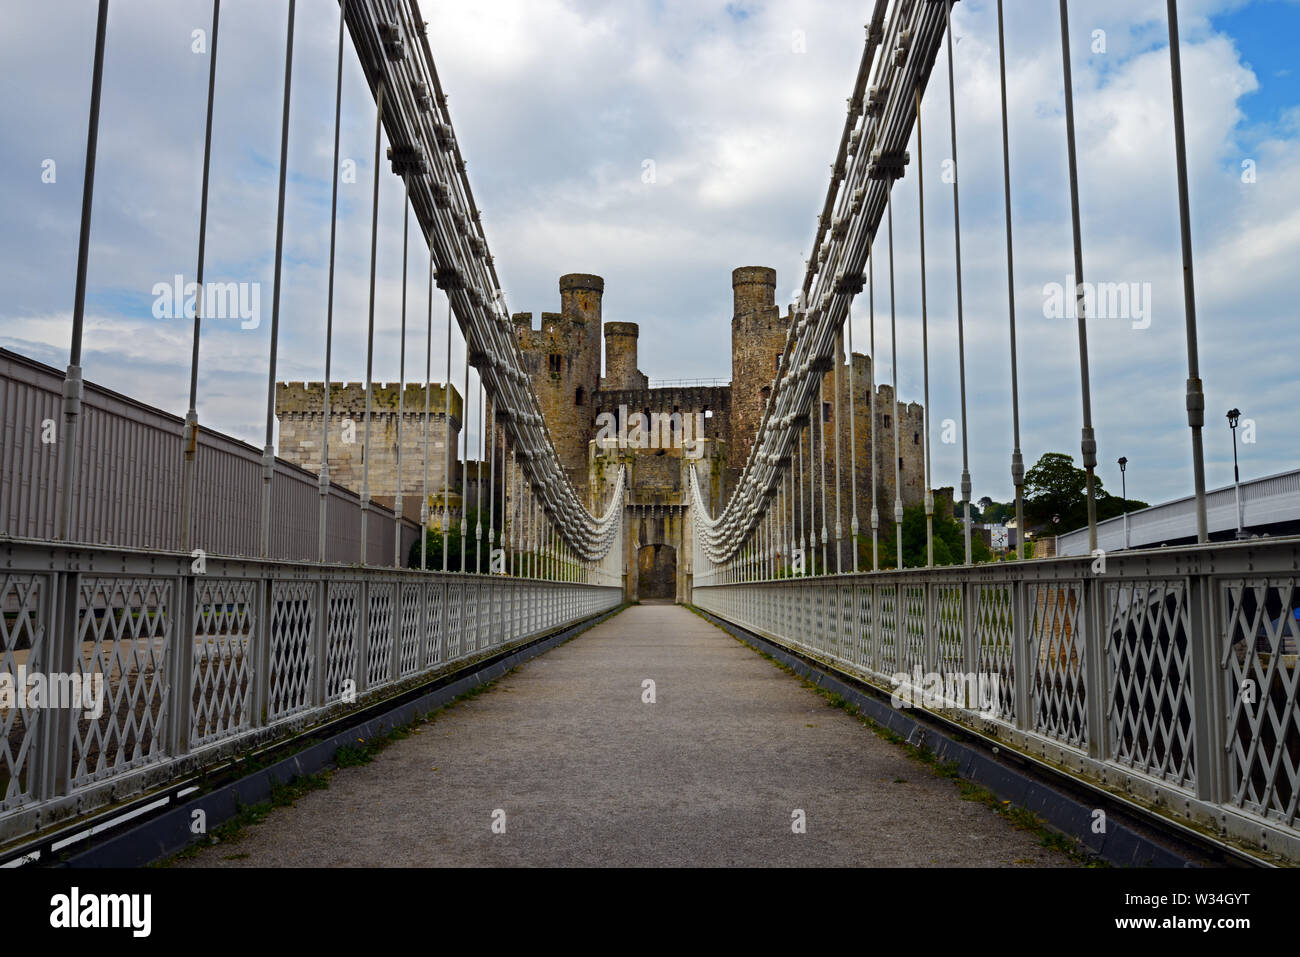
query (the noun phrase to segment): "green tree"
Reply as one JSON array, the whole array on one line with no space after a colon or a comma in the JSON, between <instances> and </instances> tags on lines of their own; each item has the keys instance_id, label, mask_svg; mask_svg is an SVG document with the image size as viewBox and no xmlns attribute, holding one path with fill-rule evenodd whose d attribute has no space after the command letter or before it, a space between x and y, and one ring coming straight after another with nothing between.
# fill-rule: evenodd
<instances>
[{"instance_id":1,"label":"green tree","mask_svg":"<svg viewBox=\"0 0 1300 957\"><path fill-rule=\"evenodd\" d=\"M1027 523L1032 526L1048 526L1056 532L1064 532L1087 524L1086 497L1086 471L1074 466L1072 455L1051 452L1042 454L1036 464L1026 472L1024 488L1025 509ZM1096 480L1096 488L1100 490L1100 480Z\"/></svg>"},{"instance_id":2,"label":"green tree","mask_svg":"<svg viewBox=\"0 0 1300 957\"><path fill-rule=\"evenodd\" d=\"M923 506L918 504L904 508L902 528L904 568L925 567L927 558L926 518ZM964 561L964 539L962 523L956 519L936 512L933 519L934 529L934 561L936 566L960 564ZM894 523L888 521L881 526L879 537L879 564L882 569L897 567ZM978 534L972 533L972 560L976 563L987 562L992 558L988 546ZM871 569L871 541L869 532L861 537L859 548L859 563L865 569Z\"/></svg>"},{"instance_id":3,"label":"green tree","mask_svg":"<svg viewBox=\"0 0 1300 957\"><path fill-rule=\"evenodd\" d=\"M1055 452L1043 454L1035 465L1026 472L1024 490L1026 521L1031 527L1045 527L1053 535L1087 526L1086 470L1074 466L1072 456ZM1147 507L1147 503L1111 495L1104 488L1101 477L1094 476L1094 492L1098 522L1124 513Z\"/></svg>"},{"instance_id":4,"label":"green tree","mask_svg":"<svg viewBox=\"0 0 1300 957\"><path fill-rule=\"evenodd\" d=\"M443 536L435 520L435 527L426 529L427 570L442 571ZM461 544L460 521L452 517L447 536L447 567L449 571L461 571ZM465 556L468 570L475 571L475 549L476 545L475 528L480 515L477 509L470 509L466 516ZM486 514L484 514L483 536L477 570L485 573L489 570L490 552L487 542ZM413 542L408 557L408 567L420 569L421 550L420 541L417 537Z\"/></svg>"},{"instance_id":5,"label":"green tree","mask_svg":"<svg viewBox=\"0 0 1300 957\"><path fill-rule=\"evenodd\" d=\"M982 511L983 521L987 524L1002 524L1014 518L1015 514L1015 503L1014 501L1007 503L1000 503L994 502Z\"/></svg>"}]
</instances>

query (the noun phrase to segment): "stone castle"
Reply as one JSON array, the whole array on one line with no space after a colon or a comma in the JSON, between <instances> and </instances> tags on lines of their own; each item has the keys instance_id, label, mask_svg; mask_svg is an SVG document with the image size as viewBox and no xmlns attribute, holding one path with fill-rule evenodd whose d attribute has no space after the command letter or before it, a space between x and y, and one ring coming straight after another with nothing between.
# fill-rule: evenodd
<instances>
[{"instance_id":1,"label":"stone castle","mask_svg":"<svg viewBox=\"0 0 1300 957\"><path fill-rule=\"evenodd\" d=\"M653 387L638 366L638 325L602 321L603 278L587 274L568 274L559 279L560 311L542 313L538 328L527 311L511 317L524 361L562 467L591 510L604 509L619 464L629 470L625 591L629 598L675 598L683 595L691 544L686 507L690 463L696 464L706 499L714 513L733 491L751 448L776 373L793 310L782 311L775 303L776 272L768 267L741 267L732 272L731 385ZM896 403L891 386L874 384L872 358L855 352L848 362L838 341L832 369L825 374L821 421L826 454L825 498L830 538L835 537L836 493L834 459L837 431L840 445L840 507L844 539L851 533L850 482L856 485L861 532L868 535L872 481L882 524L892 520L894 496L893 433L898 429L901 496L905 506L924 501L924 413L919 403ZM322 384L281 383L277 393L282 456L318 472ZM373 499L391 504L395 494L396 388L386 385L372 394L370 487ZM407 386L403 438L403 511L418 515L422 481L424 386ZM432 388L431 489L440 495L447 438L455 443L461 427L461 399L453 387L451 421L445 416L443 385ZM360 489L358 446L338 446L331 430L330 466L332 481ZM357 422L359 444L364 387L333 385L330 418ZM649 443L619 442L614 436L649 424L671 423ZM479 474L479 463L453 464L452 487L459 492ZM850 476L849 422L836 423L836 409L853 416L857 474ZM870 415L871 389L876 388L876 421ZM870 455L872 431L876 436L875 462ZM820 454L812 464L820 482ZM836 367L841 401L835 401ZM506 447L498 432L498 451Z\"/></svg>"},{"instance_id":2,"label":"stone castle","mask_svg":"<svg viewBox=\"0 0 1300 957\"><path fill-rule=\"evenodd\" d=\"M424 462L426 386L408 382L403 394L399 383L371 383L369 488L373 502L394 508L398 483L398 424L401 420L402 513L418 522L424 482ZM276 413L279 423L279 457L319 474L320 470L324 387L323 382L279 382L276 391ZM361 382L332 383L330 387L329 468L331 483L361 493L366 452L365 431L366 389ZM450 418L447 413L447 392L443 383L429 383L429 484L432 500L440 510L444 476L448 475L447 441L451 443L448 507L459 508L461 487L467 470L459 460L463 415L462 398L453 384L450 393ZM476 470L471 462L468 472L472 475Z\"/></svg>"}]
</instances>

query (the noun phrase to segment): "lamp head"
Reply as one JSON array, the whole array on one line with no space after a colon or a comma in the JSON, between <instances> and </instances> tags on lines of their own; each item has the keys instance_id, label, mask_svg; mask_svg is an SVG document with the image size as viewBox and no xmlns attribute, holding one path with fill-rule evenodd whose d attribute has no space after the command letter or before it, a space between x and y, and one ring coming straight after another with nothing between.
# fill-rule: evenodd
<instances>
[{"instance_id":1,"label":"lamp head","mask_svg":"<svg viewBox=\"0 0 1300 957\"><path fill-rule=\"evenodd\" d=\"M1234 408L1228 411L1227 416L1229 423L1231 429L1235 429L1238 425L1241 414L1238 408Z\"/></svg>"}]
</instances>

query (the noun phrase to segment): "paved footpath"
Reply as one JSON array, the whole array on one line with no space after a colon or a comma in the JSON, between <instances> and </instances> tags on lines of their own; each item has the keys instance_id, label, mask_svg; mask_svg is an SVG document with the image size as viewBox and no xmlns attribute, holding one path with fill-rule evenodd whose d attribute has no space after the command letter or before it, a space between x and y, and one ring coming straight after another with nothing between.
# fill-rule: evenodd
<instances>
[{"instance_id":1,"label":"paved footpath","mask_svg":"<svg viewBox=\"0 0 1300 957\"><path fill-rule=\"evenodd\" d=\"M180 866L402 866L517 865L1068 866L1071 861L979 803L961 800L955 783L938 776L748 648L687 610L670 604L633 607L523 666L474 700L461 702L363 766L334 772L330 785L272 813L235 843L208 848ZM806 814L806 833L792 832L793 810ZM655 704L643 703L643 680L655 681ZM493 833L494 811L504 811L505 833Z\"/></svg>"}]
</instances>

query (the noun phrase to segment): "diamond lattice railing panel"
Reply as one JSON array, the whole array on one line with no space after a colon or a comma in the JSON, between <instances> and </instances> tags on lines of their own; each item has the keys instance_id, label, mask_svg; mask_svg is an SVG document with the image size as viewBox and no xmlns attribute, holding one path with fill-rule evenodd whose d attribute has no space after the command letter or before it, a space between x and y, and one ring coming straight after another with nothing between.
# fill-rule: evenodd
<instances>
[{"instance_id":1,"label":"diamond lattice railing panel","mask_svg":"<svg viewBox=\"0 0 1300 957\"><path fill-rule=\"evenodd\" d=\"M888 674L897 673L900 668L900 658L897 638L899 619L898 613L900 585L886 585L877 589L880 658L879 671Z\"/></svg>"},{"instance_id":2,"label":"diamond lattice railing panel","mask_svg":"<svg viewBox=\"0 0 1300 957\"><path fill-rule=\"evenodd\" d=\"M1108 583L1105 588L1108 673L1110 688L1110 746L1114 760L1180 786L1191 788L1195 782L1192 690L1190 680L1190 618L1187 603L1187 583L1182 579Z\"/></svg>"},{"instance_id":3,"label":"diamond lattice railing panel","mask_svg":"<svg viewBox=\"0 0 1300 957\"><path fill-rule=\"evenodd\" d=\"M439 664L442 660L445 594L446 586L444 582L434 581L427 584L428 613L425 622L425 660L427 665Z\"/></svg>"},{"instance_id":4,"label":"diamond lattice railing panel","mask_svg":"<svg viewBox=\"0 0 1300 957\"><path fill-rule=\"evenodd\" d=\"M392 679L393 624L396 586L393 582L372 583L369 588L367 683L367 689L375 688L387 683Z\"/></svg>"},{"instance_id":5,"label":"diamond lattice railing panel","mask_svg":"<svg viewBox=\"0 0 1300 957\"><path fill-rule=\"evenodd\" d=\"M514 581L508 579L502 582L502 590L500 614L501 618L501 626L503 633L503 641L513 641L517 634L515 593L516 589Z\"/></svg>"},{"instance_id":6,"label":"diamond lattice railing panel","mask_svg":"<svg viewBox=\"0 0 1300 957\"><path fill-rule=\"evenodd\" d=\"M987 676L993 690L990 710L998 717L1010 721L1015 719L1014 628L1013 586L1006 584L975 584L973 598L973 626L977 652L977 670L982 680Z\"/></svg>"},{"instance_id":7,"label":"diamond lattice railing panel","mask_svg":"<svg viewBox=\"0 0 1300 957\"><path fill-rule=\"evenodd\" d=\"M512 639L517 639L523 636L526 631L524 616L524 586L518 582L513 582L511 589L511 616L512 628L511 633Z\"/></svg>"},{"instance_id":8,"label":"diamond lattice railing panel","mask_svg":"<svg viewBox=\"0 0 1300 957\"><path fill-rule=\"evenodd\" d=\"M445 614L445 636L446 660L451 661L460 657L461 653L462 628L461 623L462 597L462 585L458 582L448 584Z\"/></svg>"},{"instance_id":9,"label":"diamond lattice railing panel","mask_svg":"<svg viewBox=\"0 0 1300 957\"><path fill-rule=\"evenodd\" d=\"M415 673L419 669L424 587L420 582L410 582L401 584L400 640L399 657L399 676L403 678Z\"/></svg>"},{"instance_id":10,"label":"diamond lattice railing panel","mask_svg":"<svg viewBox=\"0 0 1300 957\"><path fill-rule=\"evenodd\" d=\"M903 584L903 641L901 670L910 674L918 667L923 672L927 670L926 651L926 587L922 584Z\"/></svg>"},{"instance_id":11,"label":"diamond lattice railing panel","mask_svg":"<svg viewBox=\"0 0 1300 957\"><path fill-rule=\"evenodd\" d=\"M307 581L280 581L272 583L272 598L270 619L269 682L267 701L267 720L273 721L312 706L314 653L318 595L316 583Z\"/></svg>"},{"instance_id":12,"label":"diamond lattice railing panel","mask_svg":"<svg viewBox=\"0 0 1300 957\"><path fill-rule=\"evenodd\" d=\"M864 668L875 670L880 666L875 656L875 641L878 629L875 619L875 600L876 590L874 586L864 585L858 588L858 607L857 611L858 623L859 662Z\"/></svg>"},{"instance_id":13,"label":"diamond lattice railing panel","mask_svg":"<svg viewBox=\"0 0 1300 957\"><path fill-rule=\"evenodd\" d=\"M0 704L0 812L31 800L33 788L33 761L38 749L42 709L31 707L25 690L27 674L44 672L47 643L46 601L50 585L47 576L34 574L5 574L0 579L0 682L6 683L13 696L12 704Z\"/></svg>"},{"instance_id":14,"label":"diamond lattice railing panel","mask_svg":"<svg viewBox=\"0 0 1300 957\"><path fill-rule=\"evenodd\" d=\"M504 641L504 627L502 605L505 595L504 582L495 577L490 583L484 586L485 601L487 602L486 617L485 642L484 647L496 647ZM590 611L590 596L585 594L580 595L581 606L575 613L585 615Z\"/></svg>"},{"instance_id":15,"label":"diamond lattice railing panel","mask_svg":"<svg viewBox=\"0 0 1300 957\"><path fill-rule=\"evenodd\" d=\"M328 619L326 626L325 673L325 700L332 703L347 692L356 693L357 635L360 622L360 582L327 582L326 611Z\"/></svg>"},{"instance_id":16,"label":"diamond lattice railing panel","mask_svg":"<svg viewBox=\"0 0 1300 957\"><path fill-rule=\"evenodd\" d=\"M832 658L837 656L838 638L835 585L823 584L817 588L816 602L818 623L817 632L819 646L825 655Z\"/></svg>"},{"instance_id":17,"label":"diamond lattice railing panel","mask_svg":"<svg viewBox=\"0 0 1300 957\"><path fill-rule=\"evenodd\" d=\"M963 588L960 583L936 583L931 587L934 598L934 623L938 661L937 670L942 673L965 672L965 653L963 645L964 621Z\"/></svg>"},{"instance_id":18,"label":"diamond lattice railing panel","mask_svg":"<svg viewBox=\"0 0 1300 957\"><path fill-rule=\"evenodd\" d=\"M173 635L173 579L86 576L78 585L77 632L81 652L75 657L76 686L86 692L85 708L76 709L72 727L72 787L78 786L161 759L165 755L164 736L168 690L166 661Z\"/></svg>"},{"instance_id":19,"label":"diamond lattice railing panel","mask_svg":"<svg viewBox=\"0 0 1300 957\"><path fill-rule=\"evenodd\" d=\"M474 654L478 649L478 585L474 582L465 582L462 587L463 603L461 618L461 622L464 633L462 647L465 654Z\"/></svg>"},{"instance_id":20,"label":"diamond lattice railing panel","mask_svg":"<svg viewBox=\"0 0 1300 957\"><path fill-rule=\"evenodd\" d=\"M1221 663L1227 674L1229 707L1226 732L1233 803L1295 826L1300 798L1300 701L1297 696L1300 681L1300 589L1295 578L1235 580L1221 584L1224 641Z\"/></svg>"},{"instance_id":21,"label":"diamond lattice railing panel","mask_svg":"<svg viewBox=\"0 0 1300 957\"><path fill-rule=\"evenodd\" d=\"M194 746L251 728L252 685L254 674L253 643L256 626L256 599L259 585L256 581L200 578L196 582L194 593L194 655L191 673L192 742Z\"/></svg>"},{"instance_id":22,"label":"diamond lattice railing panel","mask_svg":"<svg viewBox=\"0 0 1300 957\"><path fill-rule=\"evenodd\" d=\"M840 641L838 625L838 593L837 586L828 583L823 585L819 588L820 596L820 616L821 624L819 630L824 653L830 658L837 658L839 654L839 645Z\"/></svg>"},{"instance_id":23,"label":"diamond lattice railing panel","mask_svg":"<svg viewBox=\"0 0 1300 957\"><path fill-rule=\"evenodd\" d=\"M797 642L807 645L809 640L812 613L811 606L811 598L803 587L799 587L793 596L794 608L794 613L796 617L796 630L793 636Z\"/></svg>"},{"instance_id":24,"label":"diamond lattice railing panel","mask_svg":"<svg viewBox=\"0 0 1300 957\"><path fill-rule=\"evenodd\" d=\"M1083 630L1082 582L1056 583L1030 583L1026 585L1031 619L1029 637L1034 664L1034 729L1076 747L1085 747L1088 739L1086 712L1085 642Z\"/></svg>"},{"instance_id":25,"label":"diamond lattice railing panel","mask_svg":"<svg viewBox=\"0 0 1300 957\"><path fill-rule=\"evenodd\" d=\"M823 611L824 587L819 584L811 583L805 586L805 593L807 601L809 628L804 636L804 640L817 651L822 652L826 641Z\"/></svg>"},{"instance_id":26,"label":"diamond lattice railing panel","mask_svg":"<svg viewBox=\"0 0 1300 957\"><path fill-rule=\"evenodd\" d=\"M840 625L839 629L840 645L837 653L846 661L859 662L860 654L856 632L855 599L854 588L851 584L838 587Z\"/></svg>"},{"instance_id":27,"label":"diamond lattice railing panel","mask_svg":"<svg viewBox=\"0 0 1300 957\"><path fill-rule=\"evenodd\" d=\"M516 580L511 583L511 596L512 610L511 614L512 626L512 638L516 639L521 638L526 634L526 587L523 583Z\"/></svg>"},{"instance_id":28,"label":"diamond lattice railing panel","mask_svg":"<svg viewBox=\"0 0 1300 957\"><path fill-rule=\"evenodd\" d=\"M798 644L805 645L809 644L809 632L813 631L813 601L806 589L801 588L798 592L794 593L794 602L796 602L797 630L793 636Z\"/></svg>"}]
</instances>

